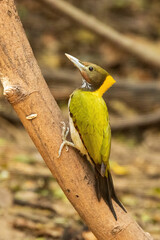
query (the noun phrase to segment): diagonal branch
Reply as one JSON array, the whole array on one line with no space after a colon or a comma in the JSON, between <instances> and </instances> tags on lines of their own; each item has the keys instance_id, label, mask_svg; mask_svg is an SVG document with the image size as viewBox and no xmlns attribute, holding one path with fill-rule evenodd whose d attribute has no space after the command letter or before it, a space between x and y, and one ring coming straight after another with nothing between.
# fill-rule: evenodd
<instances>
[{"instance_id":1,"label":"diagonal branch","mask_svg":"<svg viewBox=\"0 0 160 240\"><path fill-rule=\"evenodd\" d=\"M121 48L125 51L139 58L141 61L151 65L154 67L159 68L160 66L160 56L158 52L157 51L153 51L153 48L146 46L142 43L136 41L126 36L125 36L112 28L106 24L103 23L91 15L87 14L81 10L75 7L66 1L62 0L39 0L49 8L57 11L57 10L69 17L73 20L79 23L96 34L97 34L105 39L110 41L115 44L115 46Z\"/></svg>"},{"instance_id":2,"label":"diagonal branch","mask_svg":"<svg viewBox=\"0 0 160 240\"><path fill-rule=\"evenodd\" d=\"M15 110L43 158L49 168L68 198L84 221L86 222L88 226L99 240L113 239L120 240L143 240L152 240L151 236L143 231L133 219L129 215L125 213L114 203L115 208L118 216L118 221L115 221L112 215L104 201L98 202L94 190L94 177L92 171L83 159L72 148L67 152L63 151L61 158L57 159L58 150L61 143L61 131L60 122L62 119L60 111L45 82L33 54L24 32L14 4L14 0L2 0L0 6L0 77L4 90L4 94Z\"/></svg>"}]
</instances>

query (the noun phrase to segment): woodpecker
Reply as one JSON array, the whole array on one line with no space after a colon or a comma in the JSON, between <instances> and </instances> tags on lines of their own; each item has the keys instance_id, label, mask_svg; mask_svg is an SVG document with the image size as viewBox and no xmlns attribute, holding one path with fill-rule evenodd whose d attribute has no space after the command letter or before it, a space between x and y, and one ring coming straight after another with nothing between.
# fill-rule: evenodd
<instances>
[{"instance_id":1,"label":"woodpecker","mask_svg":"<svg viewBox=\"0 0 160 240\"><path fill-rule=\"evenodd\" d=\"M63 142L60 147L59 152L59 157L64 146L65 145L69 145L78 149L81 154L86 155L87 158L94 167L95 171L96 187L96 194L99 202L102 197L110 209L116 221L117 217L112 201L113 199L126 213L126 210L121 203L118 198L115 192L109 163L109 159L111 146L111 129L110 127L108 110L105 102L103 98L103 94L116 82L108 72L99 66L95 64L88 62L83 62L76 58L68 54L65 54L70 61L78 68L82 77L82 83L81 87L77 89L71 94L68 105L69 111L69 123L71 138L73 143L66 140L67 135L69 130L68 129L64 137L65 126L63 129Z\"/></svg>"}]
</instances>

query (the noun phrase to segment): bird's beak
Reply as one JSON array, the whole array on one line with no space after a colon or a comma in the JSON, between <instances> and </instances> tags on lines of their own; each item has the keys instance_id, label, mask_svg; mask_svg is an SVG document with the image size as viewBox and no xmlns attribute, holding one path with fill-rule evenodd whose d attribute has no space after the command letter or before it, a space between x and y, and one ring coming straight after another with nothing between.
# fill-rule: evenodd
<instances>
[{"instance_id":1,"label":"bird's beak","mask_svg":"<svg viewBox=\"0 0 160 240\"><path fill-rule=\"evenodd\" d=\"M85 68L85 66L80 62L81 61L76 58L66 53L65 54L70 61L80 70L81 73Z\"/></svg>"}]
</instances>

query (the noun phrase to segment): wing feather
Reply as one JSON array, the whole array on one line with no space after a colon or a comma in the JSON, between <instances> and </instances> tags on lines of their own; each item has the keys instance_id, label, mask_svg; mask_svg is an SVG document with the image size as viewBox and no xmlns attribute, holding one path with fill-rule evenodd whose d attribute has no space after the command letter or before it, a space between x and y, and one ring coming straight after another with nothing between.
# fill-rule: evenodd
<instances>
[{"instance_id":1,"label":"wing feather","mask_svg":"<svg viewBox=\"0 0 160 240\"><path fill-rule=\"evenodd\" d=\"M71 97L69 108L73 122L80 135L84 145L95 164L101 165L102 161L106 166L109 158L110 149L111 134L108 116L108 111L105 103L103 99L96 96L90 92L85 92L80 90L76 90Z\"/></svg>"}]
</instances>

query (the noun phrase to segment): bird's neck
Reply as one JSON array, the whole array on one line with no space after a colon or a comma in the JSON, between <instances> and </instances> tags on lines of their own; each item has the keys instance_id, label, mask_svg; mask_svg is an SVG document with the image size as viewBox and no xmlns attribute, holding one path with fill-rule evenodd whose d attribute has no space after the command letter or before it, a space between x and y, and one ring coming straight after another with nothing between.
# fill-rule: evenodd
<instances>
[{"instance_id":1,"label":"bird's neck","mask_svg":"<svg viewBox=\"0 0 160 240\"><path fill-rule=\"evenodd\" d=\"M93 93L95 95L99 97L102 97L105 92L116 82L111 76L112 75L108 75L104 81L100 86L92 86L94 85L89 83L84 79L82 79L82 84L81 89L84 91L89 91Z\"/></svg>"},{"instance_id":2,"label":"bird's neck","mask_svg":"<svg viewBox=\"0 0 160 240\"><path fill-rule=\"evenodd\" d=\"M84 78L82 78L82 82L81 89L84 91L93 91L93 88L92 84L88 83Z\"/></svg>"},{"instance_id":3,"label":"bird's neck","mask_svg":"<svg viewBox=\"0 0 160 240\"><path fill-rule=\"evenodd\" d=\"M112 77L111 75L108 75L101 86L96 90L94 92L95 95L99 97L102 97L105 92L116 82Z\"/></svg>"}]
</instances>

